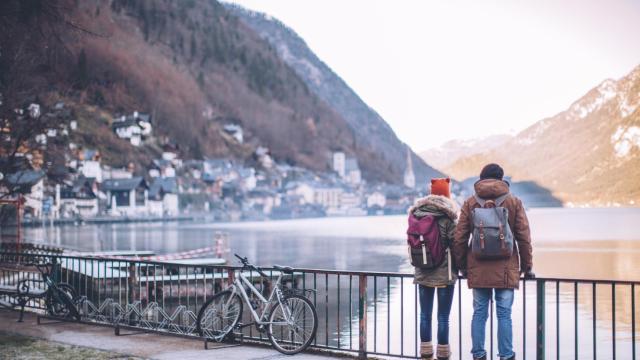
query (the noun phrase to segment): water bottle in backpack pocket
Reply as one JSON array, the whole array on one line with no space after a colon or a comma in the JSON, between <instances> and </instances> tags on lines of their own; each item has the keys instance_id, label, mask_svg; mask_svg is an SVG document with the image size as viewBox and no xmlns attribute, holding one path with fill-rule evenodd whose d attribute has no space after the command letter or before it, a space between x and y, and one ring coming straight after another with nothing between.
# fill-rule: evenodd
<instances>
[{"instance_id":1,"label":"water bottle in backpack pocket","mask_svg":"<svg viewBox=\"0 0 640 360\"><path fill-rule=\"evenodd\" d=\"M512 232L508 222L508 209L501 206L504 201L509 194L505 194L494 200L486 200L474 195L477 201L483 207L472 209L473 228L471 246L471 251L475 258L481 260L494 260L507 259L512 256L514 245L514 240Z\"/></svg>"},{"instance_id":2,"label":"water bottle in backpack pocket","mask_svg":"<svg viewBox=\"0 0 640 360\"><path fill-rule=\"evenodd\" d=\"M419 268L428 269L432 269L441 265L445 258L446 247L441 243L440 234L437 218L430 215L419 218L410 213L408 221L407 240L409 248L409 253L412 265Z\"/></svg>"}]
</instances>

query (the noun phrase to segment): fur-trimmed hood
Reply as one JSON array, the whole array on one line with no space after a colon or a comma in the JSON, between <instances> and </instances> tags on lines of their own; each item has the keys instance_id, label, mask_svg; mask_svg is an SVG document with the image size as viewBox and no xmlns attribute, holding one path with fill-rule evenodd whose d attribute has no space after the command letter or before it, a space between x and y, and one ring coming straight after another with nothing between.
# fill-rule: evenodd
<instances>
[{"instance_id":1,"label":"fur-trimmed hood","mask_svg":"<svg viewBox=\"0 0 640 360\"><path fill-rule=\"evenodd\" d=\"M457 220L458 216L459 208L456 202L450 198L438 195L430 195L416 200L414 204L409 210L409 214L413 214L417 210L419 209L427 212L430 208L441 212L448 217L453 221Z\"/></svg>"}]
</instances>

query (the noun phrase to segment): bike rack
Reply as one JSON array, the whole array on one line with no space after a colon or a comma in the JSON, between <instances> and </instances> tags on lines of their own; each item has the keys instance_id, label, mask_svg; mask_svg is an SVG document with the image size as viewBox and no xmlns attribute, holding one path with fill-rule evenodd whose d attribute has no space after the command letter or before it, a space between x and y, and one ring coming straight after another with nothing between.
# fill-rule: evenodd
<instances>
[{"instance_id":1,"label":"bike rack","mask_svg":"<svg viewBox=\"0 0 640 360\"><path fill-rule=\"evenodd\" d=\"M140 330L140 328L139 327L123 325L121 324L116 324L114 328L114 335L117 336L126 336L151 333L151 331L147 330ZM130 333L124 334L122 333L121 329L132 330L139 330Z\"/></svg>"},{"instance_id":2,"label":"bike rack","mask_svg":"<svg viewBox=\"0 0 640 360\"><path fill-rule=\"evenodd\" d=\"M214 349L218 349L232 347L241 346L244 342L244 335L241 331L237 333L233 331L223 336L221 340L217 340L204 337L204 349L209 351L208 342L214 342L221 343L227 339L225 338L231 338L235 341L237 338L241 338L237 343L233 344L229 344L215 347ZM240 324L240 323L235 326L235 330L254 325L254 323L246 324Z\"/></svg>"},{"instance_id":3,"label":"bike rack","mask_svg":"<svg viewBox=\"0 0 640 360\"><path fill-rule=\"evenodd\" d=\"M36 318L37 324L38 325L56 324L61 323L74 322L78 322L77 320L57 317L45 315L40 315L38 314ZM42 319L45 319L50 321L42 321Z\"/></svg>"}]
</instances>

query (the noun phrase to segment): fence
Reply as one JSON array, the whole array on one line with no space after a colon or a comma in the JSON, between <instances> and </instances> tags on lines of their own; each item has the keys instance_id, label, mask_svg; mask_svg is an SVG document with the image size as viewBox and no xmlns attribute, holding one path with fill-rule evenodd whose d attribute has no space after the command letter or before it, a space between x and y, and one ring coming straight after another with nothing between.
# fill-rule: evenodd
<instances>
[{"instance_id":1,"label":"fence","mask_svg":"<svg viewBox=\"0 0 640 360\"><path fill-rule=\"evenodd\" d=\"M53 278L70 284L85 300L80 303L83 321L191 336L196 336L196 318L199 309L206 300L229 284L231 273L240 267L188 265L163 262L0 252L0 285L9 285L25 278L37 283L38 275L16 264L31 262L56 262ZM594 359L636 359L637 323L635 299L639 282L540 278L521 282L514 306L514 346L519 358ZM369 356L418 358L419 354L419 312L418 291L411 274L307 269L298 269L284 279L288 287L316 290L308 295L316 307L319 319L318 332L312 347ZM472 310L471 293L461 279L456 286L456 300L451 316L451 345L458 358L470 357L470 325ZM492 309L487 327L488 356L496 355L496 327ZM267 341L267 337L250 326L242 330L245 338L256 341ZM44 311L44 304L36 300L27 305L37 311ZM248 275L257 284L266 285L256 273ZM279 274L273 270L266 270L272 280ZM251 322L246 311L242 322Z\"/></svg>"}]
</instances>

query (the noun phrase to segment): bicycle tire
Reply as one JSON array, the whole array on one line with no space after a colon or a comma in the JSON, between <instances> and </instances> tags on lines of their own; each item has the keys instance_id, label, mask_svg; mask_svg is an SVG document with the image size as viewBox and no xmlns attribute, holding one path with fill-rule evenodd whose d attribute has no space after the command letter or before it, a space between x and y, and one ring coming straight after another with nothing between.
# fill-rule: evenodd
<instances>
[{"instance_id":1,"label":"bicycle tire","mask_svg":"<svg viewBox=\"0 0 640 360\"><path fill-rule=\"evenodd\" d=\"M290 342L292 345L290 349L284 347L284 342L275 339L274 332L274 323L278 315L278 311L283 312L280 303L271 309L269 316L268 335L270 341L276 350L287 355L293 355L303 351L308 348L315 338L318 325L318 320L316 308L309 299L301 295L295 294L284 296L283 303L289 305L295 298L298 306L302 305L302 314L305 318L302 322L303 332L307 327L306 321L313 321L310 332L307 338L303 336L298 346L292 346L296 344L295 338ZM292 330L288 325L290 338L294 338L294 333L296 336L299 330ZM297 315L301 310L295 308L292 310L290 309L292 316L299 318ZM310 313L311 317L309 318L306 313L307 309ZM283 329L280 329L280 335L284 335Z\"/></svg>"},{"instance_id":2,"label":"bicycle tire","mask_svg":"<svg viewBox=\"0 0 640 360\"><path fill-rule=\"evenodd\" d=\"M61 317L66 317L68 312L65 305L61 299L59 302L52 292L56 291L52 288L49 288L46 295L45 300L46 309L48 314L52 316ZM75 290L67 283L59 283L55 285L60 289L66 292L71 295L75 294Z\"/></svg>"},{"instance_id":3,"label":"bicycle tire","mask_svg":"<svg viewBox=\"0 0 640 360\"><path fill-rule=\"evenodd\" d=\"M223 338L233 331L233 329L241 319L243 310L243 304L242 300L238 294L233 294L229 289L216 294L203 305L198 312L196 328L198 334L202 337L210 338L211 339L216 337L215 333L224 334ZM221 329L215 329L213 324L207 324L208 321L213 321L212 316L216 316L215 312L217 303L226 296L232 296L233 304L238 307L232 319L227 319L227 324L224 326L224 319L222 319L223 325Z\"/></svg>"},{"instance_id":4,"label":"bicycle tire","mask_svg":"<svg viewBox=\"0 0 640 360\"><path fill-rule=\"evenodd\" d=\"M67 318L72 317L79 321L82 319L75 305L75 301L77 298L77 294L74 288L70 285L66 283L56 284L56 288L49 288L45 301L48 313L53 316L58 317ZM57 291L57 295L53 293Z\"/></svg>"},{"instance_id":5,"label":"bicycle tire","mask_svg":"<svg viewBox=\"0 0 640 360\"><path fill-rule=\"evenodd\" d=\"M78 296L76 291L74 287L73 288L70 284L63 282L57 284L56 285L59 289L64 291L69 294L74 302L78 299Z\"/></svg>"}]
</instances>

